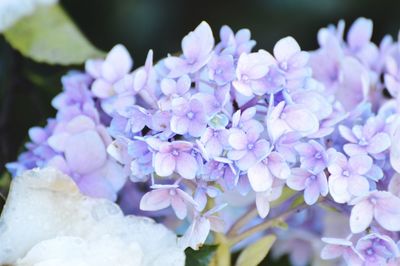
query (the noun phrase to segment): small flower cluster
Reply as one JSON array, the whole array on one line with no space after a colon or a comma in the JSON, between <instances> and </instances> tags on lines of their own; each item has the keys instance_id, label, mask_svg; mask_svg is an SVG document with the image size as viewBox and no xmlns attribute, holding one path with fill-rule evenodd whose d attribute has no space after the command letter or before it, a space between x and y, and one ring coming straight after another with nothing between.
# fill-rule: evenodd
<instances>
[{"instance_id":1,"label":"small flower cluster","mask_svg":"<svg viewBox=\"0 0 400 266\"><path fill-rule=\"evenodd\" d=\"M398 265L400 232L400 115L398 108L400 85L400 46L387 35L378 46L371 42L372 21L361 17L353 23L344 39L344 22L321 29L318 34L319 49L305 53L291 36L276 42L272 54L264 50L252 51L255 44L246 28L234 33L227 25L220 29L220 42L216 44L210 26L204 22L182 39L182 54L168 56L153 65L153 52L149 51L145 65L132 71L133 62L127 50L121 45L114 46L105 59L87 60L85 73L71 73L63 78L64 91L52 101L59 114L44 129L35 128L30 131L31 141L17 162L8 165L13 172L50 165L55 166L72 176L84 193L114 199L128 176L131 182L149 184L148 189L139 202L142 211L158 211L171 207L177 218L190 221L190 226L181 239L183 245L196 249L205 242L210 231L225 232L224 223L232 223L231 206L236 206L236 210L250 208L254 202L260 218L273 217L288 210L300 194L313 214L328 216L328 211L316 205L324 204L346 218L339 228L350 226L346 236L338 235L318 223L319 218L309 221L299 214L286 221L295 228L278 234L287 241L283 250L277 242L276 253L291 253L295 265L306 265L312 260L311 249L304 249L302 258L296 250L299 245L290 245L290 240L307 242L314 238L327 244L322 251L322 259L342 258L348 265ZM287 191L300 191L277 206L271 205L272 201L282 198ZM320 239L327 231L331 238ZM237 204L238 198L247 203Z\"/></svg>"}]
</instances>

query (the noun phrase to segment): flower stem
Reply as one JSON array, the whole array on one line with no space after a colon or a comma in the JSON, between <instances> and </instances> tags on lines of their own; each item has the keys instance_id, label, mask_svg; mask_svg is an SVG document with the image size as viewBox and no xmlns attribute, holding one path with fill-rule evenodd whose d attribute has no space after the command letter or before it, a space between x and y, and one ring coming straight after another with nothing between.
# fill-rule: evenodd
<instances>
[{"instance_id":1,"label":"flower stem","mask_svg":"<svg viewBox=\"0 0 400 266\"><path fill-rule=\"evenodd\" d=\"M231 247L232 246L249 237L257 233L278 225L284 221L289 217L295 213L297 213L308 207L308 205L304 203L299 205L292 209L290 209L286 211L274 218L266 221L248 229L238 235L233 237L229 239L229 243Z\"/></svg>"},{"instance_id":2,"label":"flower stem","mask_svg":"<svg viewBox=\"0 0 400 266\"><path fill-rule=\"evenodd\" d=\"M240 217L231 227L227 233L228 238L229 237L232 237L236 235L238 231L256 216L257 216L258 213L256 208L255 205L252 205L249 210Z\"/></svg>"}]
</instances>

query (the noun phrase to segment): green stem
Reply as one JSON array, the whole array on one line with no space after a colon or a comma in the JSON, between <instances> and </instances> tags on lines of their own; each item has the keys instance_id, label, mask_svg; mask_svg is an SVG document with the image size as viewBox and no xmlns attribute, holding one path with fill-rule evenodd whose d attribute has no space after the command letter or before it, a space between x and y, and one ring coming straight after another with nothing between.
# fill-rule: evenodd
<instances>
[{"instance_id":1,"label":"green stem","mask_svg":"<svg viewBox=\"0 0 400 266\"><path fill-rule=\"evenodd\" d=\"M258 212L255 205L252 205L249 210L240 217L231 227L227 233L227 236L230 237L234 237L240 229L253 219L253 218L257 216Z\"/></svg>"},{"instance_id":2,"label":"green stem","mask_svg":"<svg viewBox=\"0 0 400 266\"><path fill-rule=\"evenodd\" d=\"M308 207L308 205L304 203L299 205L294 208L284 212L276 217L270 220L268 220L262 223L248 229L238 235L233 237L229 239L229 243L231 247L232 246L249 237L256 233L263 231L272 227L274 227L280 224L293 214L299 212L304 209Z\"/></svg>"}]
</instances>

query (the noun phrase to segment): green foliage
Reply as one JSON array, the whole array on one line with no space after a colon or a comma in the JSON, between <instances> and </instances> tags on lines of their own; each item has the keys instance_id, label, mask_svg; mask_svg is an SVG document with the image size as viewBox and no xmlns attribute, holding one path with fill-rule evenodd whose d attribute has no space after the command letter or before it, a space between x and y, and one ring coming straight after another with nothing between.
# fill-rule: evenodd
<instances>
[{"instance_id":1,"label":"green foliage","mask_svg":"<svg viewBox=\"0 0 400 266\"><path fill-rule=\"evenodd\" d=\"M30 58L36 61L51 64L69 65L74 64L81 64L87 59L92 58L103 57L105 54L93 46L83 35L78 28L64 11L60 5L53 5L52 6L42 7L38 9L31 15L23 18L10 28L5 31L4 35L6 39L11 45L25 56Z\"/></svg>"},{"instance_id":2,"label":"green foliage","mask_svg":"<svg viewBox=\"0 0 400 266\"><path fill-rule=\"evenodd\" d=\"M215 236L215 242L218 243L218 247L215 254L212 259L209 265L210 266L230 266L231 264L231 256L229 243L227 239L224 235L220 233L216 233Z\"/></svg>"},{"instance_id":3,"label":"green foliage","mask_svg":"<svg viewBox=\"0 0 400 266\"><path fill-rule=\"evenodd\" d=\"M203 245L198 251L188 248L185 251L186 256L186 260L185 265L194 266L208 266L218 247L218 245Z\"/></svg>"},{"instance_id":4,"label":"green foliage","mask_svg":"<svg viewBox=\"0 0 400 266\"><path fill-rule=\"evenodd\" d=\"M274 235L267 235L254 243L246 247L240 254L236 262L236 266L256 266L260 264L264 259L267 255L273 244L276 240L276 236Z\"/></svg>"}]
</instances>

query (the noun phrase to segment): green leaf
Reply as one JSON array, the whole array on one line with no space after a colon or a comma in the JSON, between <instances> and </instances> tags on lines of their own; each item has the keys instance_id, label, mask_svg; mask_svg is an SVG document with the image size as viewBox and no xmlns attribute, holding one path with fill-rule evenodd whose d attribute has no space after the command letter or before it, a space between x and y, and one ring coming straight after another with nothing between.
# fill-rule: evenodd
<instances>
[{"instance_id":1,"label":"green leaf","mask_svg":"<svg viewBox=\"0 0 400 266\"><path fill-rule=\"evenodd\" d=\"M276 241L276 236L274 235L269 235L262 238L244 249L239 256L236 263L236 266L256 266L260 264L267 255L274 242Z\"/></svg>"},{"instance_id":2,"label":"green leaf","mask_svg":"<svg viewBox=\"0 0 400 266\"><path fill-rule=\"evenodd\" d=\"M194 250L188 247L185 251L186 256L186 260L185 265L196 266L208 266L217 249L218 245L204 245L198 250Z\"/></svg>"},{"instance_id":3,"label":"green leaf","mask_svg":"<svg viewBox=\"0 0 400 266\"><path fill-rule=\"evenodd\" d=\"M209 265L210 266L230 266L231 264L231 257L229 243L225 236L219 233L215 233L215 242L218 243L218 247L215 254L212 259Z\"/></svg>"},{"instance_id":4,"label":"green leaf","mask_svg":"<svg viewBox=\"0 0 400 266\"><path fill-rule=\"evenodd\" d=\"M104 53L93 46L83 35L78 28L64 11L60 5L57 4L38 8L33 14L22 18L15 24L4 32L4 36L11 46L19 51L25 56L30 58L38 62L42 62L50 64L58 64L62 65L81 64L90 58L104 57Z\"/></svg>"}]
</instances>

